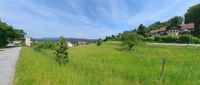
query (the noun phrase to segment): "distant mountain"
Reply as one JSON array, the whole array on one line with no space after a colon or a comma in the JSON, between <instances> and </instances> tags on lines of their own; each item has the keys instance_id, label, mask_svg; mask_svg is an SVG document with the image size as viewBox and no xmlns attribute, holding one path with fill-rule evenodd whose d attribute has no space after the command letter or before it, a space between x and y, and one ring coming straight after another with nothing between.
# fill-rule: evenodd
<instances>
[{"instance_id":1,"label":"distant mountain","mask_svg":"<svg viewBox=\"0 0 200 85\"><path fill-rule=\"evenodd\" d=\"M90 42L94 42L98 39L92 39L78 38L67 38L67 41L74 43L78 41ZM39 38L41 39L36 39L34 40L41 41L55 41L53 42L59 41L59 38Z\"/></svg>"}]
</instances>

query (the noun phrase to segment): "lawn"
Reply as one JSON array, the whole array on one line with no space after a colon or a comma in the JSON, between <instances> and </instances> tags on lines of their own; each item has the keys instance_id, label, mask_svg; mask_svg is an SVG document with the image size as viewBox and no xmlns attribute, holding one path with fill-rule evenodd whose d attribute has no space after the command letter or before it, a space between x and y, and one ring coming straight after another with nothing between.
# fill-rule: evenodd
<instances>
[{"instance_id":1,"label":"lawn","mask_svg":"<svg viewBox=\"0 0 200 85\"><path fill-rule=\"evenodd\" d=\"M101 46L97 46L93 44L82 46L80 46L69 49L70 59L69 63L65 66L60 66L55 63L53 51L50 50L36 51L29 47L25 47L21 50L21 54L17 64L14 83L16 85L159 85L157 84L166 85L200 85L200 48L194 47L179 47L157 46L152 46L148 45L138 46L133 50L127 50L126 48L122 48L119 43L105 43ZM163 77L161 81L160 73L163 61L163 57L167 58L166 59Z\"/></svg>"}]
</instances>

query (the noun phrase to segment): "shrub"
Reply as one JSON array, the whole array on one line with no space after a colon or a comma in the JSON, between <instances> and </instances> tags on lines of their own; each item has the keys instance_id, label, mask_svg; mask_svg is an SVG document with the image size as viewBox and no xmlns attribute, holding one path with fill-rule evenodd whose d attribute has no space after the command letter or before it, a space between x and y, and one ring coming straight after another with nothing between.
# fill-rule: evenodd
<instances>
[{"instance_id":1,"label":"shrub","mask_svg":"<svg viewBox=\"0 0 200 85\"><path fill-rule=\"evenodd\" d=\"M193 37L194 36L190 35L186 34L188 35L181 35L179 38L179 42L182 43L192 43L192 39Z\"/></svg>"},{"instance_id":2,"label":"shrub","mask_svg":"<svg viewBox=\"0 0 200 85\"><path fill-rule=\"evenodd\" d=\"M196 37L193 37L192 42L195 44L200 44L200 39Z\"/></svg>"},{"instance_id":3,"label":"shrub","mask_svg":"<svg viewBox=\"0 0 200 85\"><path fill-rule=\"evenodd\" d=\"M35 43L31 46L36 50L47 49L53 50L54 48L55 50L55 43L54 42L46 41L45 42L41 42Z\"/></svg>"},{"instance_id":4,"label":"shrub","mask_svg":"<svg viewBox=\"0 0 200 85\"><path fill-rule=\"evenodd\" d=\"M160 36L155 36L154 39L154 41L161 41L162 39L162 37Z\"/></svg>"},{"instance_id":5,"label":"shrub","mask_svg":"<svg viewBox=\"0 0 200 85\"><path fill-rule=\"evenodd\" d=\"M145 39L145 37L141 40L146 41L154 41L154 37L146 37Z\"/></svg>"},{"instance_id":6,"label":"shrub","mask_svg":"<svg viewBox=\"0 0 200 85\"><path fill-rule=\"evenodd\" d=\"M97 46L98 46L102 45L103 41L102 39L98 39L97 42Z\"/></svg>"},{"instance_id":7,"label":"shrub","mask_svg":"<svg viewBox=\"0 0 200 85\"><path fill-rule=\"evenodd\" d=\"M162 37L162 42L170 43L177 42L178 38L179 37L173 36L166 36Z\"/></svg>"},{"instance_id":8,"label":"shrub","mask_svg":"<svg viewBox=\"0 0 200 85\"><path fill-rule=\"evenodd\" d=\"M67 48L68 49L66 38L65 40L64 36L61 36L60 39L61 40L57 43L55 51L56 57L55 58L56 62L60 65L64 65L69 61L68 56Z\"/></svg>"}]
</instances>

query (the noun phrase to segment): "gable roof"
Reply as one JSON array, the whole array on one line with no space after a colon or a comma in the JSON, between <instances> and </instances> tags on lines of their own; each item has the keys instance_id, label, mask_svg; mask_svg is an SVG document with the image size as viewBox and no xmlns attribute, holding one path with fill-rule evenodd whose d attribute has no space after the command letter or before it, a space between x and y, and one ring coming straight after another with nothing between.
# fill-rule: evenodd
<instances>
[{"instance_id":1,"label":"gable roof","mask_svg":"<svg viewBox=\"0 0 200 85\"><path fill-rule=\"evenodd\" d=\"M151 34L156 33L159 31L157 30L151 30L150 33L153 33Z\"/></svg>"},{"instance_id":2,"label":"gable roof","mask_svg":"<svg viewBox=\"0 0 200 85\"><path fill-rule=\"evenodd\" d=\"M182 27L179 29L194 29L194 23L187 23L189 24L185 24L179 25Z\"/></svg>"},{"instance_id":3,"label":"gable roof","mask_svg":"<svg viewBox=\"0 0 200 85\"><path fill-rule=\"evenodd\" d=\"M165 32L166 31L166 27L161 27L159 30L159 32Z\"/></svg>"},{"instance_id":4,"label":"gable roof","mask_svg":"<svg viewBox=\"0 0 200 85\"><path fill-rule=\"evenodd\" d=\"M182 27L181 26L174 24L173 24L169 26L168 25L167 30L178 30Z\"/></svg>"}]
</instances>

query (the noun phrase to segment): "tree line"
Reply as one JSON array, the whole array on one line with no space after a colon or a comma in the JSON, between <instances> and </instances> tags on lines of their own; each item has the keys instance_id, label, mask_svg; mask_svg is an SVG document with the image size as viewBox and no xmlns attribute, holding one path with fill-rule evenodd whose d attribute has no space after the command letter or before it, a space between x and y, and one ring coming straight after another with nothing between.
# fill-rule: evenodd
<instances>
[{"instance_id":1,"label":"tree line","mask_svg":"<svg viewBox=\"0 0 200 85\"><path fill-rule=\"evenodd\" d=\"M13 41L14 40L18 38L23 38L25 34L25 32L24 31L20 29L16 29L4 22L3 23L0 19L0 47L5 47L8 43Z\"/></svg>"},{"instance_id":2,"label":"tree line","mask_svg":"<svg viewBox=\"0 0 200 85\"><path fill-rule=\"evenodd\" d=\"M188 9L184 16L185 16L185 20L182 16L175 16L166 21L162 22L158 21L148 26L146 26L142 24L139 25L138 28L135 29L130 31L126 31L120 34L116 35L106 36L104 40L105 41L110 41L108 40L114 41L112 40L117 41L123 41L123 45L129 46L128 47L129 49L133 48L133 47L138 41L146 38L146 39L151 36L149 33L152 29L153 30L160 29L162 27L166 27L170 25L179 25L183 23L181 22L189 23L193 23L195 24L195 28L194 32L191 33L192 35L196 37L200 37L200 4L198 4L193 6ZM184 40L182 40L180 40L185 42L186 39L187 41L191 39L191 37L189 36L184 36L185 35L181 36L181 39L182 39L183 36L183 39ZM169 37L167 37L163 39L167 39L168 42ZM196 41L199 40L195 38L194 40ZM170 39L171 41L171 38Z\"/></svg>"}]
</instances>

